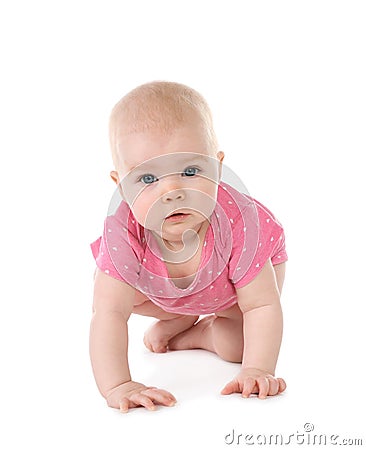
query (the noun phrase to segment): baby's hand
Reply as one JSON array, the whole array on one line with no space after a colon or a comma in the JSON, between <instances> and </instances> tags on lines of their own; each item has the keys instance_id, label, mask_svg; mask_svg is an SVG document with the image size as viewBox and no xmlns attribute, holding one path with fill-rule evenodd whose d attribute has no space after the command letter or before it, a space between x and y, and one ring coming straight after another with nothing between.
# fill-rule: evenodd
<instances>
[{"instance_id":1,"label":"baby's hand","mask_svg":"<svg viewBox=\"0 0 366 450\"><path fill-rule=\"evenodd\" d=\"M225 386L221 392L221 394L226 395L238 392L243 394L241 395L246 398L253 394L258 394L259 399L264 399L268 396L273 396L283 392L286 388L286 382L281 378L276 378L269 373L256 368L243 368L236 378L235 378Z\"/></svg>"},{"instance_id":2,"label":"baby's hand","mask_svg":"<svg viewBox=\"0 0 366 450\"><path fill-rule=\"evenodd\" d=\"M149 410L156 410L155 404L160 404L166 406L173 406L176 402L175 397L167 391L153 387L147 387L143 384L131 381L129 381L112 389L106 396L108 406L119 409L122 413L126 413L131 408L142 406Z\"/></svg>"}]
</instances>

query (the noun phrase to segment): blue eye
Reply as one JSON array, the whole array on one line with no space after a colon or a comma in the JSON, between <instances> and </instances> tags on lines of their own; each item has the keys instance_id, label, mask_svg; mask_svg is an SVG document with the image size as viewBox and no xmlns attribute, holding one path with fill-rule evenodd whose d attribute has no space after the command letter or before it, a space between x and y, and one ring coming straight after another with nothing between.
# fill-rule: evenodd
<instances>
[{"instance_id":1,"label":"blue eye","mask_svg":"<svg viewBox=\"0 0 366 450\"><path fill-rule=\"evenodd\" d=\"M142 176L139 181L141 181L145 184L151 184L158 180L157 179L154 175L150 174L146 174Z\"/></svg>"},{"instance_id":2,"label":"blue eye","mask_svg":"<svg viewBox=\"0 0 366 450\"><path fill-rule=\"evenodd\" d=\"M196 175L199 171L200 170L196 167L187 167L184 171L182 175L184 176L188 176L188 177Z\"/></svg>"}]
</instances>

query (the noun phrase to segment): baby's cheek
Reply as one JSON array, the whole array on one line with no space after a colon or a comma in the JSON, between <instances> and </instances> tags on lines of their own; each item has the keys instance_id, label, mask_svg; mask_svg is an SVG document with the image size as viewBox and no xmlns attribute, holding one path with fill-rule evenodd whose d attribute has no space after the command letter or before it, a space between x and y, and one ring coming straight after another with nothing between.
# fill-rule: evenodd
<instances>
[{"instance_id":1,"label":"baby's cheek","mask_svg":"<svg viewBox=\"0 0 366 450\"><path fill-rule=\"evenodd\" d=\"M190 191L189 195L189 199L191 204L190 206L200 212L206 217L209 217L213 211L216 205L216 198L217 198L215 186L210 185L206 184L202 184L199 189L195 189Z\"/></svg>"},{"instance_id":2,"label":"baby's cheek","mask_svg":"<svg viewBox=\"0 0 366 450\"><path fill-rule=\"evenodd\" d=\"M133 203L129 205L131 209L134 216L142 226L145 220L147 207L146 208L146 204L141 198L137 198Z\"/></svg>"},{"instance_id":3,"label":"baby's cheek","mask_svg":"<svg viewBox=\"0 0 366 450\"><path fill-rule=\"evenodd\" d=\"M154 228L159 218L158 209L154 208L154 199L144 196L146 197L137 199L131 208L134 215L137 221L144 227L149 229Z\"/></svg>"}]
</instances>

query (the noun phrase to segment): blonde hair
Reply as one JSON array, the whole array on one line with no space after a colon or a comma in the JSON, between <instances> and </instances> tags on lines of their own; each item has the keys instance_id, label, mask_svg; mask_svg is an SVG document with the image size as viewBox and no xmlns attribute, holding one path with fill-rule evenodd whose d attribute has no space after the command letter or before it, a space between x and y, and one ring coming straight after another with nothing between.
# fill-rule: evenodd
<instances>
[{"instance_id":1,"label":"blonde hair","mask_svg":"<svg viewBox=\"0 0 366 450\"><path fill-rule=\"evenodd\" d=\"M155 81L137 87L124 96L114 107L111 113L109 125L109 131L112 156L116 169L119 163L119 157L117 149L117 137L119 133L127 134L152 130L162 132L169 133L181 125L192 122L192 112L194 120L200 124L206 136L209 149L216 153L218 147L210 109L206 101L200 93L185 85L173 82Z\"/></svg>"}]
</instances>

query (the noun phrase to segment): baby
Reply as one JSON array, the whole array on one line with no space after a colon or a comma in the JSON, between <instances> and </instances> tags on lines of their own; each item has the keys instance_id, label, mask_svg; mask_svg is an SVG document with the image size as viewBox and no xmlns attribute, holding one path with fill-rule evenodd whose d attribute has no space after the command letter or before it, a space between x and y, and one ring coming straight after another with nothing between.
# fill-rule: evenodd
<instances>
[{"instance_id":1,"label":"baby","mask_svg":"<svg viewBox=\"0 0 366 450\"><path fill-rule=\"evenodd\" d=\"M221 394L241 393L244 398L256 393L260 399L276 395L286 390L284 379L275 377L275 370L282 337L282 316L280 297L285 275L286 250L282 226L268 209L257 201L221 180L224 153L218 149L209 108L201 95L187 86L170 82L153 82L138 87L121 99L113 109L110 120L110 142L115 170L109 175L118 186L119 204L106 220L103 235L91 245L97 266L94 279L94 297L90 336L90 351L93 370L97 385L109 406L124 412L139 405L153 411L157 405L173 406L177 399L167 391L132 380L128 362L128 318L134 313L159 319L145 332L144 343L152 353L186 349L204 349L215 353L227 361L241 363L239 374L222 389Z\"/></svg>"}]
</instances>

